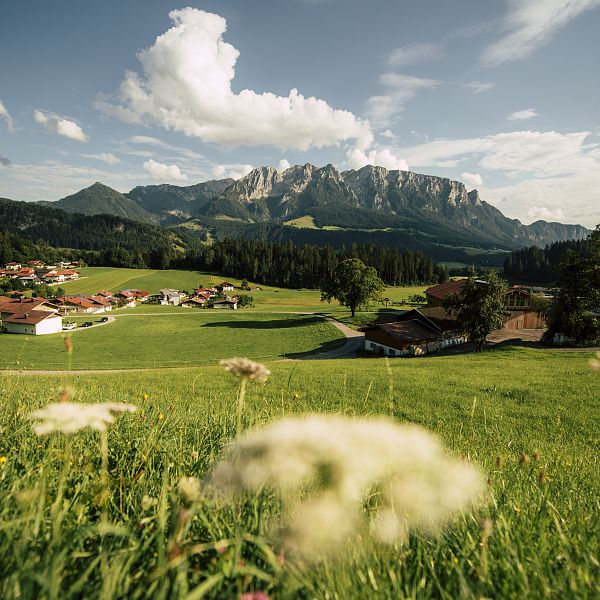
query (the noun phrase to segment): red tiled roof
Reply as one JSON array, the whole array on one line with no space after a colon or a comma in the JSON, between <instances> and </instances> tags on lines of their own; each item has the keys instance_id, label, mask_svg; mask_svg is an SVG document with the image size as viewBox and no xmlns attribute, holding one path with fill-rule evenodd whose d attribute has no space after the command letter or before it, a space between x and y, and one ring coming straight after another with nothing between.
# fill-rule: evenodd
<instances>
[{"instance_id":1,"label":"red tiled roof","mask_svg":"<svg viewBox=\"0 0 600 600\"><path fill-rule=\"evenodd\" d=\"M461 279L459 280L455 280L427 288L425 291L425 296L431 296L438 299L442 299L452 293L461 294L467 281L466 279Z\"/></svg>"},{"instance_id":2,"label":"red tiled roof","mask_svg":"<svg viewBox=\"0 0 600 600\"><path fill-rule=\"evenodd\" d=\"M42 298L28 298L21 300L10 300L7 302L0 302L0 312L5 313L11 313L15 314L20 313L29 312L34 310L41 305L48 302Z\"/></svg>"},{"instance_id":3,"label":"red tiled roof","mask_svg":"<svg viewBox=\"0 0 600 600\"><path fill-rule=\"evenodd\" d=\"M436 339L439 334L430 328L415 320L410 321L382 324L380 328L391 336L400 341L405 342L415 342Z\"/></svg>"}]
</instances>

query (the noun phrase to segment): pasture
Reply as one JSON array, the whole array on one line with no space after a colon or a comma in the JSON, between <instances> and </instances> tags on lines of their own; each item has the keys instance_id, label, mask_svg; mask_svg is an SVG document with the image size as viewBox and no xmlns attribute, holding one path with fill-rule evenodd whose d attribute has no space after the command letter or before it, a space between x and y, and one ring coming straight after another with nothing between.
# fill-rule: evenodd
<instances>
[{"instance_id":1,"label":"pasture","mask_svg":"<svg viewBox=\"0 0 600 600\"><path fill-rule=\"evenodd\" d=\"M198 287L215 285L226 280L238 287L242 282L237 279L198 271L121 269L106 267L85 267L80 270L82 276L80 280L60 284L67 294L92 294L104 290L116 292L123 289L143 289L156 294L161 288L171 288L192 291ZM256 310L269 311L294 311L321 312L344 315L350 311L334 303L329 304L320 302L320 292L316 290L296 290L251 283L252 290L247 292L236 290L236 293L245 293L254 296ZM411 295L423 293L425 286L409 286L405 287L387 287L383 295L393 302L406 301ZM384 305L379 304L374 308L380 308Z\"/></svg>"},{"instance_id":2,"label":"pasture","mask_svg":"<svg viewBox=\"0 0 600 600\"><path fill-rule=\"evenodd\" d=\"M599 596L599 507L600 375L589 368L590 354L503 347L477 355L435 356L409 360L366 359L267 363L273 374L265 384L248 386L243 426L247 428L294 414L317 412L360 416L384 414L398 421L417 423L436 433L453 454L481 466L489 482L485 505L458 519L438 538L415 533L404 543L387 546L351 538L341 553L324 562L304 562L283 554L270 524L281 508L269 490L227 508L205 498L195 505L189 528L178 530L182 512L176 484L181 476L203 477L234 432L238 380L218 366L115 374L34 376L0 374L0 394L4 405L0 443L0 501L3 508L0 523L1 597L72 598L239 598L243 592L261 590L273 598L590 598ZM68 436L35 437L25 416L63 393L78 402L116 401L137 404L139 412L121 417L109 433L109 498L105 509L99 502L100 434L87 431Z\"/></svg>"},{"instance_id":3,"label":"pasture","mask_svg":"<svg viewBox=\"0 0 600 600\"><path fill-rule=\"evenodd\" d=\"M0 338L0 369L12 368L41 370L82 369L119 369L169 367L215 363L220 359L235 356L246 356L259 360L299 356L308 352L329 350L343 343L345 339L336 328L321 318L310 316L296 316L239 311L200 310L161 306L143 306L149 314L139 314L136 308L118 311L114 322L68 333L75 350L69 362L62 335L31 336L3 334ZM85 321L98 322L99 315L66 318L79 324Z\"/></svg>"}]
</instances>

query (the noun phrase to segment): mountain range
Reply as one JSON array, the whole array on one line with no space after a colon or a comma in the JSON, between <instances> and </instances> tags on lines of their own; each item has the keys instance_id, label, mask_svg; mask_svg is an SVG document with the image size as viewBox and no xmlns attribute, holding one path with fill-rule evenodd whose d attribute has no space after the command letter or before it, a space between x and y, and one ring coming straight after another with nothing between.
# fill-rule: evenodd
<instances>
[{"instance_id":1,"label":"mountain range","mask_svg":"<svg viewBox=\"0 0 600 600\"><path fill-rule=\"evenodd\" d=\"M330 164L320 168L310 164L292 166L283 172L270 167L256 168L239 180L227 179L209 181L185 187L166 184L136 187L124 195L99 183L53 203L43 203L61 210L89 215L106 213L138 221L199 232L200 236L223 236L223 231L254 237L298 238L303 235L312 242L321 237L325 243L372 241L375 236L382 243L421 249L436 248L430 255L443 255L440 249L457 247L504 251L531 245L543 246L553 242L587 237L589 230L582 226L540 221L527 225L504 216L498 209L481 199L477 190L468 191L463 183L445 178L372 166L341 172Z\"/></svg>"}]
</instances>

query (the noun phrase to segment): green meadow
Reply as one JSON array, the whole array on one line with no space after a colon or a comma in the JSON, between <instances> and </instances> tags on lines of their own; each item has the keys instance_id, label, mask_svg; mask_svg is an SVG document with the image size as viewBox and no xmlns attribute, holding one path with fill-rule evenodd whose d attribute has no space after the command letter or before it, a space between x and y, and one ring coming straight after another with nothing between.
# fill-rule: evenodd
<instances>
[{"instance_id":1,"label":"green meadow","mask_svg":"<svg viewBox=\"0 0 600 600\"><path fill-rule=\"evenodd\" d=\"M204 272L179 270L119 269L107 267L86 267L81 269L81 280L60 284L68 294L92 294L104 290L116 292L123 289L143 289L155 294L162 288L170 288L191 291L201 286L212 286L226 280L237 286L241 285L241 280ZM345 315L348 310L334 303L330 304L320 302L320 292L316 290L296 290L251 283L252 290L247 292L236 290L236 293L247 293L254 297L256 310L325 312L335 314ZM392 303L406 301L410 296L423 293L425 286L388 287L384 294ZM383 307L380 303L375 309Z\"/></svg>"},{"instance_id":2,"label":"green meadow","mask_svg":"<svg viewBox=\"0 0 600 600\"><path fill-rule=\"evenodd\" d=\"M58 334L42 336L4 335L0 336L0 369L12 368L41 370L82 369L121 369L167 367L208 364L231 356L245 356L258 360L301 356L309 352L330 350L345 342L342 334L333 326L321 318L309 315L291 315L236 311L203 310L161 306L142 306L149 314L139 314L136 308L117 311L115 320L107 324L78 329L67 333L74 348L71 361L67 361L64 338ZM97 323L101 315L80 316L66 319L80 324L85 321Z\"/></svg>"},{"instance_id":3,"label":"green meadow","mask_svg":"<svg viewBox=\"0 0 600 600\"><path fill-rule=\"evenodd\" d=\"M248 428L290 415L317 412L357 416L386 415L400 422L414 422L437 434L453 454L481 466L488 480L485 504L453 522L445 532L436 537L415 533L404 543L385 547L362 539L350 539L338 555L322 563L284 556L271 526L281 506L267 490L229 507L204 498L194 506L189 529L177 532L182 513L176 485L182 475L203 478L235 431L235 405L240 381L217 366L172 370L89 375L0 375L0 394L3 400L0 443L0 559L3 566L0 589L1 598L239 598L243 592L261 590L273 598L595 598L600 593L599 562L600 375L589 368L590 353L569 353L508 346L476 354L387 361L383 358L321 361L269 362L272 375L264 385L249 384L243 426ZM122 416L108 434L109 504L100 509L100 434L87 430L68 436L35 437L26 416L62 394L78 402L116 401L137 404L139 412ZM76 356L85 352L73 336Z\"/></svg>"}]
</instances>

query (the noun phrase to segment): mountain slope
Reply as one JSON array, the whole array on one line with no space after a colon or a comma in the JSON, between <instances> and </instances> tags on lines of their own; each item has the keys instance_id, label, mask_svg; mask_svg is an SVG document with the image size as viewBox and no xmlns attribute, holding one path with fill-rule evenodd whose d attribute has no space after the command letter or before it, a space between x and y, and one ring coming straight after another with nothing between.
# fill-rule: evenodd
<instances>
[{"instance_id":1,"label":"mountain slope","mask_svg":"<svg viewBox=\"0 0 600 600\"><path fill-rule=\"evenodd\" d=\"M163 224L180 222L199 214L209 201L222 193L236 181L229 178L221 180L213 180L185 187L166 184L136 187L125 195L147 212L151 213Z\"/></svg>"},{"instance_id":2,"label":"mountain slope","mask_svg":"<svg viewBox=\"0 0 600 600\"><path fill-rule=\"evenodd\" d=\"M156 218L130 198L103 184L96 182L91 186L55 202L51 203L43 202L44 205L69 212L89 215L108 214L141 222L149 223L156 222Z\"/></svg>"},{"instance_id":3,"label":"mountain slope","mask_svg":"<svg viewBox=\"0 0 600 600\"><path fill-rule=\"evenodd\" d=\"M320 168L307 164L291 167L282 173L268 167L255 169L229 187L225 192L209 201L203 212L208 217L228 217L252 223L281 223L311 215L318 226L368 230L386 228L412 231L416 235L431 236L441 243L494 244L508 249L530 244L542 245L567 239L581 239L590 232L582 226L556 223L537 222L529 226L504 216L499 210L482 200L476 190L469 192L461 182L439 177L369 166L340 173L331 165Z\"/></svg>"}]
</instances>

